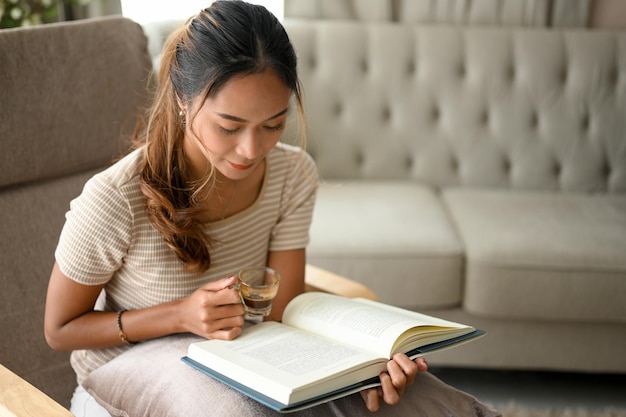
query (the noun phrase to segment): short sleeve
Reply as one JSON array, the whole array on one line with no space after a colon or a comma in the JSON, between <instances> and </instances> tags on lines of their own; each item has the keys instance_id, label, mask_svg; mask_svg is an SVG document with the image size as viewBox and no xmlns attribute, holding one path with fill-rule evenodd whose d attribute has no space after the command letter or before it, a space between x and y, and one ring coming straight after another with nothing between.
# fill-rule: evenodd
<instances>
[{"instance_id":1,"label":"short sleeve","mask_svg":"<svg viewBox=\"0 0 626 417\"><path fill-rule=\"evenodd\" d=\"M277 223L272 231L269 250L275 251L299 249L307 246L309 242L309 231L319 182L316 164L309 154L299 149L296 153L292 154L293 159L286 174L286 178L281 201L280 215Z\"/></svg>"},{"instance_id":2,"label":"short sleeve","mask_svg":"<svg viewBox=\"0 0 626 417\"><path fill-rule=\"evenodd\" d=\"M108 281L116 270L120 268L129 245L131 235L132 217L128 202L123 196L118 187L114 186L104 175L98 174L87 182L80 196L73 200L70 205L55 254L56 260L59 265L61 272L71 279L86 285L103 285Z\"/></svg>"}]
</instances>

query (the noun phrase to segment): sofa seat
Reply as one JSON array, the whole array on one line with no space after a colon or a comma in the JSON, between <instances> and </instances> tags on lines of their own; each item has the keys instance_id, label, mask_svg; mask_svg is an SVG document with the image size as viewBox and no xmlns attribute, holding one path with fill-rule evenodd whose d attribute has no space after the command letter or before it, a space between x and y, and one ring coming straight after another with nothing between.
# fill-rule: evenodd
<instances>
[{"instance_id":1,"label":"sofa seat","mask_svg":"<svg viewBox=\"0 0 626 417\"><path fill-rule=\"evenodd\" d=\"M361 282L375 291L382 301L413 308L417 306L431 308L457 306L461 304L462 290L463 246L446 214L440 199L433 190L412 182L360 182L339 182L323 184L319 189L311 232L311 240L308 250L308 262L346 276L365 278Z\"/></svg>"},{"instance_id":2,"label":"sofa seat","mask_svg":"<svg viewBox=\"0 0 626 417\"><path fill-rule=\"evenodd\" d=\"M578 321L624 321L626 317L626 232L626 195L590 195L538 192L519 192L458 188L443 190L443 198L465 245L466 255L466 267L464 307L468 312L478 315L502 318Z\"/></svg>"}]
</instances>

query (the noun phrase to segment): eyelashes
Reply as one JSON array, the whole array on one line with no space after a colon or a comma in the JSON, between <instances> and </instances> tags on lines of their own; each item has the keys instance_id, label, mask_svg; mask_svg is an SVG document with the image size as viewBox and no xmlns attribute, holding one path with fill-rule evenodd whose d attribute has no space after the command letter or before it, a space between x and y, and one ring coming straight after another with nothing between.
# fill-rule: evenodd
<instances>
[{"instance_id":1,"label":"eyelashes","mask_svg":"<svg viewBox=\"0 0 626 417\"><path fill-rule=\"evenodd\" d=\"M233 135L237 133L240 129L239 128L233 129L227 129L221 126L218 126L218 130L222 133L226 135Z\"/></svg>"},{"instance_id":2,"label":"eyelashes","mask_svg":"<svg viewBox=\"0 0 626 417\"><path fill-rule=\"evenodd\" d=\"M267 131L274 132L283 130L285 125L283 124L285 123L280 123L280 124L273 126L264 126L264 127Z\"/></svg>"},{"instance_id":3,"label":"eyelashes","mask_svg":"<svg viewBox=\"0 0 626 417\"><path fill-rule=\"evenodd\" d=\"M231 136L237 134L241 129L242 128L228 129L218 125L218 130L222 133L228 136ZM285 126L283 122L279 124L274 126L263 126L263 130L264 129L269 132L275 132L283 130Z\"/></svg>"}]
</instances>

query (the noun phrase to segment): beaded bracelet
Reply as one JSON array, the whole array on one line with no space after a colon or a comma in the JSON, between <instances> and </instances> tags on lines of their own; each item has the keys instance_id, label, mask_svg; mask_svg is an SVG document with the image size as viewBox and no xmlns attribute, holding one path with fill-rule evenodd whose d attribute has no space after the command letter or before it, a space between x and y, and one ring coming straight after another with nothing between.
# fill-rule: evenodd
<instances>
[{"instance_id":1,"label":"beaded bracelet","mask_svg":"<svg viewBox=\"0 0 626 417\"><path fill-rule=\"evenodd\" d=\"M134 344L135 343L129 341L127 336L122 327L121 318L122 314L128 310L119 310L117 314L116 321L117 329L119 333L120 338L125 344L130 345Z\"/></svg>"}]
</instances>

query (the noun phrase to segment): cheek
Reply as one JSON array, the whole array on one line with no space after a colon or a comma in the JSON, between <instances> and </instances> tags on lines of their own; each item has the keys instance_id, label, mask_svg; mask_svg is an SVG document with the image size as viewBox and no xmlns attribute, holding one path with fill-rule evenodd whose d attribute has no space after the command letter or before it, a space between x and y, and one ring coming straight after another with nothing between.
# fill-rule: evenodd
<instances>
[{"instance_id":1,"label":"cheek","mask_svg":"<svg viewBox=\"0 0 626 417\"><path fill-rule=\"evenodd\" d=\"M196 142L200 144L211 154L222 154L228 152L232 147L231 141L225 140L206 125L202 126L197 126L197 124L193 131L187 128L187 135L194 138Z\"/></svg>"},{"instance_id":2,"label":"cheek","mask_svg":"<svg viewBox=\"0 0 626 417\"><path fill-rule=\"evenodd\" d=\"M270 134L266 134L266 135L261 141L261 145L262 149L266 152L268 152L279 142L281 135L282 137L282 132L274 132Z\"/></svg>"}]
</instances>

